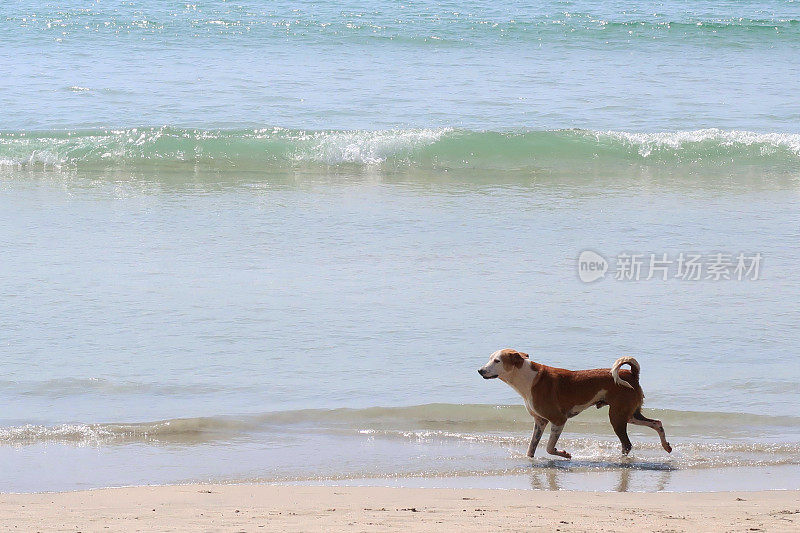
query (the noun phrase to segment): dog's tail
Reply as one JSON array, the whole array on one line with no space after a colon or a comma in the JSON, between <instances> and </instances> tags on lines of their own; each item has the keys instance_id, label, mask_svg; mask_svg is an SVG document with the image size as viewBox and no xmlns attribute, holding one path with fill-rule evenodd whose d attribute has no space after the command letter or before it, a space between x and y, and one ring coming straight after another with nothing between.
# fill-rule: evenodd
<instances>
[{"instance_id":1,"label":"dog's tail","mask_svg":"<svg viewBox=\"0 0 800 533\"><path fill-rule=\"evenodd\" d=\"M612 366L611 370L611 374L615 383L618 385L633 389L634 387L627 381L620 378L619 373L620 367L626 364L630 366L635 382L639 382L640 366L634 357L625 356L617 359Z\"/></svg>"}]
</instances>

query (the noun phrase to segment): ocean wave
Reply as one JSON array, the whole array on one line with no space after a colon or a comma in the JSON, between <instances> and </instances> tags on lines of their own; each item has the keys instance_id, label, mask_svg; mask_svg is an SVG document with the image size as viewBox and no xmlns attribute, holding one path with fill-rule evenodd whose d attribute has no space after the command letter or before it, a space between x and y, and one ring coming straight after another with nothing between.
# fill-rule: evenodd
<instances>
[{"instance_id":1,"label":"ocean wave","mask_svg":"<svg viewBox=\"0 0 800 533\"><path fill-rule=\"evenodd\" d=\"M0 445L24 445L45 442L57 442L84 445L121 444L134 442L194 444L250 437L258 433L281 433L292 432L329 433L418 440L458 440L501 445L523 445L529 438L531 419L523 407L470 404L427 404L418 406L288 410L238 416L229 415L168 419L149 422L77 423L0 427ZM747 415L745 424L741 414L645 409L648 416L663 420L669 435L696 441L713 437L728 441L736 440L730 451L800 452L800 418L787 416ZM569 433L580 436L608 435L610 430L606 410L591 409L570 421ZM754 435L760 438L794 439L785 450L778 444L758 444L750 441ZM575 442L589 443L579 437ZM655 440L651 447L659 448ZM699 443L704 446L717 444Z\"/></svg>"},{"instance_id":2,"label":"ocean wave","mask_svg":"<svg viewBox=\"0 0 800 533\"><path fill-rule=\"evenodd\" d=\"M443 169L546 169L568 164L618 163L644 165L694 164L717 166L737 163L800 165L800 134L709 129L687 131L644 133L620 131L569 130L471 131L448 128L383 130L377 131L294 130L279 128L243 130L209 130L154 127L110 130L54 132L0 132L0 170L150 169L159 168L182 170L256 170L287 169L305 166L343 166L387 169L412 166Z\"/></svg>"},{"instance_id":3,"label":"ocean wave","mask_svg":"<svg viewBox=\"0 0 800 533\"><path fill-rule=\"evenodd\" d=\"M433 144L449 131L425 129L382 131L308 131L277 128L245 130L203 130L160 127L93 131L0 133L0 166L15 168L112 168L170 166L177 167L196 166L225 169L290 166L306 162L328 165L354 164L361 165L374 165Z\"/></svg>"},{"instance_id":4,"label":"ocean wave","mask_svg":"<svg viewBox=\"0 0 800 533\"><path fill-rule=\"evenodd\" d=\"M716 151L734 155L736 151L747 151L752 156L758 155L766 157L780 153L800 157L800 134L774 133L759 133L748 131L709 129L654 133L634 133L614 131L601 132L597 134L598 143L604 135L611 139L618 140L634 148L644 158L651 156L654 152L677 153L684 151L693 152L699 155Z\"/></svg>"},{"instance_id":5,"label":"ocean wave","mask_svg":"<svg viewBox=\"0 0 800 533\"><path fill-rule=\"evenodd\" d=\"M256 428L251 421L227 417L199 417L138 423L106 423L86 424L76 423L60 424L51 426L30 424L0 428L0 444L15 446L43 443L54 443L71 444L79 446L93 446L130 443L197 444L229 439Z\"/></svg>"}]
</instances>

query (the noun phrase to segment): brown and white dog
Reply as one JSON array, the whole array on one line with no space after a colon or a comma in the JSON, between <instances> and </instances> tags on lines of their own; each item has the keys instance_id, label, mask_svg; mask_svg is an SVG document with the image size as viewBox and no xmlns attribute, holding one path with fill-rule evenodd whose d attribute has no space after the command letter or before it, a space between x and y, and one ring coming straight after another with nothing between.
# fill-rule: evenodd
<instances>
[{"instance_id":1,"label":"brown and white dog","mask_svg":"<svg viewBox=\"0 0 800 533\"><path fill-rule=\"evenodd\" d=\"M528 354L511 349L503 349L493 353L488 362L477 371L485 379L498 378L507 383L521 395L528 411L535 420L533 435L527 453L528 457L533 457L546 426L552 423L547 449L548 453L570 459L571 455L565 451L556 449L556 444L567 419L575 416L590 406L602 407L608 404L610 422L622 445L623 454L627 455L632 446L627 434L627 423L650 427L658 432L663 449L671 454L672 448L668 442L661 422L644 417L641 412L644 395L639 383L640 364L632 357L622 357L616 360L611 368L573 371L546 366L529 360ZM619 368L627 364L632 370Z\"/></svg>"}]
</instances>

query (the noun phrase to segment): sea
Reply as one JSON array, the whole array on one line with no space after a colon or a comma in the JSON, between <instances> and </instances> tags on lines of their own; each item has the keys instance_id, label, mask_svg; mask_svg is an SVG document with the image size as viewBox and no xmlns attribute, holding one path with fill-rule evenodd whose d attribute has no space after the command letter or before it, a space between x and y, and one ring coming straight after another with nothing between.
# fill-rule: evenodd
<instances>
[{"instance_id":1,"label":"sea","mask_svg":"<svg viewBox=\"0 0 800 533\"><path fill-rule=\"evenodd\" d=\"M159 1L16 1L0 7L0 492L59 491L113 486L206 482L622 491L700 491L800 488L800 2L793 0L542 1ZM524 456L533 423L513 389L476 373L493 351L515 347L542 364L571 369L608 367L621 355L640 362L646 416L661 419L675 451L664 453L652 429L630 426L633 454L623 458L604 409L591 409L569 421L559 443L574 459Z\"/></svg>"}]
</instances>

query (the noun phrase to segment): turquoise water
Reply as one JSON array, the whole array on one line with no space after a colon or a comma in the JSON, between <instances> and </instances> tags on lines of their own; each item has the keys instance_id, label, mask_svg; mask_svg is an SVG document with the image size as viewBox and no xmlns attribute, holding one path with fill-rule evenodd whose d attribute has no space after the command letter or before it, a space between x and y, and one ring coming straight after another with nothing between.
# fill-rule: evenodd
<instances>
[{"instance_id":1,"label":"turquoise water","mask_svg":"<svg viewBox=\"0 0 800 533\"><path fill-rule=\"evenodd\" d=\"M800 488L799 298L800 105L795 94L800 73L800 5L796 2L550 2L534 7L513 3L284 3L208 2L168 4L150 1L112 4L18 2L1 8L0 118L0 436L1 491L48 490L199 480L658 490ZM604 367L623 354L641 362L647 412L663 419L675 453L664 455L653 433L633 428L634 459L622 460L603 410L571 419L561 440L575 461L524 458L531 422L510 387L480 379L475 370L499 347L526 350L537 362L570 368ZM611 258L621 253L761 253L763 263L758 280L579 281L576 257L587 248Z\"/></svg>"},{"instance_id":2,"label":"turquoise water","mask_svg":"<svg viewBox=\"0 0 800 533\"><path fill-rule=\"evenodd\" d=\"M800 105L793 96L800 72L800 4L789 1L717 1L619 2L615 1L479 2L276 2L208 1L169 3L148 0L128 2L12 2L0 7L3 53L0 59L0 95L4 130L40 130L173 125L206 128L272 127L346 130L433 127L502 130L510 128L555 129L570 128L657 131L716 128L796 133Z\"/></svg>"}]
</instances>

